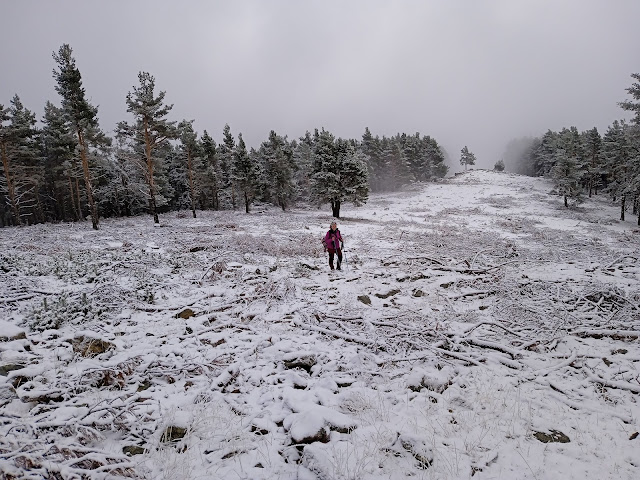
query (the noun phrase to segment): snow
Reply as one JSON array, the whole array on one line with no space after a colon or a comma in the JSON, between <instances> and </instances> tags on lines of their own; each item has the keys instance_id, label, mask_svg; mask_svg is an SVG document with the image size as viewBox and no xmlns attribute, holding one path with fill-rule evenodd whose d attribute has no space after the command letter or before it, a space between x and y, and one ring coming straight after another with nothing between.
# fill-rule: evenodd
<instances>
[{"instance_id":1,"label":"snow","mask_svg":"<svg viewBox=\"0 0 640 480\"><path fill-rule=\"evenodd\" d=\"M264 209L260 213L198 212L198 219L174 213L161 217L161 228L154 227L151 218L103 219L97 233L88 222L0 229L0 468L7 478L81 478L212 479L398 479L402 478L637 479L640 475L640 233L633 216L618 222L618 208L599 195L576 209L566 209L544 179L475 170L440 183L416 186L399 193L374 195L363 208L344 205L338 225L347 243L345 270L330 273L320 240L330 224L329 208Z\"/></svg>"}]
</instances>

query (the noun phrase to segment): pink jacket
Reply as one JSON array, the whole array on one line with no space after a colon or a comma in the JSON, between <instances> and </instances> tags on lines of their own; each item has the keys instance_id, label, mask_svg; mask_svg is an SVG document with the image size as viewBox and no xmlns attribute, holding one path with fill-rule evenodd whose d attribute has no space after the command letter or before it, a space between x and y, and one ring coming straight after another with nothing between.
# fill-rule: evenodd
<instances>
[{"instance_id":1,"label":"pink jacket","mask_svg":"<svg viewBox=\"0 0 640 480\"><path fill-rule=\"evenodd\" d=\"M334 230L336 231L329 230L326 234L324 238L323 243L328 249L339 250L340 248L340 242L344 242L341 235L339 229Z\"/></svg>"}]
</instances>

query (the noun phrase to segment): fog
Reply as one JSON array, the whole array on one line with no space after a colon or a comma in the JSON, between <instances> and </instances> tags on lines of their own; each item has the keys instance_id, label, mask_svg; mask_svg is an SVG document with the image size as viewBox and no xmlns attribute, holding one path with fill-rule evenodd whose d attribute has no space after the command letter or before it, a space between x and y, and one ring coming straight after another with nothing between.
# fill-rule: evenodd
<instances>
[{"instance_id":1,"label":"fog","mask_svg":"<svg viewBox=\"0 0 640 480\"><path fill-rule=\"evenodd\" d=\"M257 147L273 130L292 139L321 126L338 136L360 139L366 126L377 136L419 132L436 138L456 163L465 144L477 156L478 166L489 167L499 160L509 140L575 125L581 131L595 126L602 132L616 119L629 117L616 103L626 99L632 72L639 72L640 32L636 25L640 12L640 1L547 0L429 1L315 1L253 0L238 2L196 1L116 1L102 2L28 0L0 3L3 32L1 60L0 103L6 105L17 92L24 104L41 118L46 100L59 104L51 72L56 66L51 55L64 43L71 44L88 98L98 107L101 126L110 135L119 120L131 120L126 111L125 96L136 85L139 70L155 75L157 89L166 91L166 102L173 103L172 120L193 119L200 134L205 129L219 142L226 122L234 135L242 133L247 145Z\"/></svg>"}]
</instances>

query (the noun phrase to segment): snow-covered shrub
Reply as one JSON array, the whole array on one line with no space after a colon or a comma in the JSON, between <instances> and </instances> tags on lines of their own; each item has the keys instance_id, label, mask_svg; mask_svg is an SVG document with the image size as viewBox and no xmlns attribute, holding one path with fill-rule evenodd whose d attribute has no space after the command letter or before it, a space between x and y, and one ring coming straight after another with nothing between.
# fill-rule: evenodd
<instances>
[{"instance_id":1,"label":"snow-covered shrub","mask_svg":"<svg viewBox=\"0 0 640 480\"><path fill-rule=\"evenodd\" d=\"M32 330L43 331L49 329L58 329L63 325L68 323L79 324L100 318L103 313L102 309L96 306L90 297L86 294L78 295L72 295L67 291L63 291L53 299L49 301L46 296L41 303L34 305L31 311L26 316L26 322Z\"/></svg>"}]
</instances>

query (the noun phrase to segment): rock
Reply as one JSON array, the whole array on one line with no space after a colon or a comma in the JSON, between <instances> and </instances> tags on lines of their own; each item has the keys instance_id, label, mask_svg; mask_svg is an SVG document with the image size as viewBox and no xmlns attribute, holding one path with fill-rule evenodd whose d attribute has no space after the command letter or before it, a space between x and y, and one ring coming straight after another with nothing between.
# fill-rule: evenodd
<instances>
[{"instance_id":1,"label":"rock","mask_svg":"<svg viewBox=\"0 0 640 480\"><path fill-rule=\"evenodd\" d=\"M424 293L423 291L419 289L415 289L412 294L415 297L421 297L425 294Z\"/></svg>"},{"instance_id":2,"label":"rock","mask_svg":"<svg viewBox=\"0 0 640 480\"><path fill-rule=\"evenodd\" d=\"M19 370L25 367L25 365L19 364L7 364L3 365L0 365L0 376L7 376L9 372L17 370Z\"/></svg>"},{"instance_id":3,"label":"rock","mask_svg":"<svg viewBox=\"0 0 640 480\"><path fill-rule=\"evenodd\" d=\"M635 432L630 436L629 440L633 440L637 438L639 436L639 432Z\"/></svg>"},{"instance_id":4,"label":"rock","mask_svg":"<svg viewBox=\"0 0 640 480\"><path fill-rule=\"evenodd\" d=\"M18 398L15 392L15 389L10 385L0 385L0 407L2 407L17 398Z\"/></svg>"},{"instance_id":5,"label":"rock","mask_svg":"<svg viewBox=\"0 0 640 480\"><path fill-rule=\"evenodd\" d=\"M356 298L365 305L371 305L371 300L369 296L365 295L361 295Z\"/></svg>"},{"instance_id":6,"label":"rock","mask_svg":"<svg viewBox=\"0 0 640 480\"><path fill-rule=\"evenodd\" d=\"M104 353L110 350L115 349L115 345L107 341L82 335L78 335L71 341L74 353L78 354L83 357L93 357Z\"/></svg>"},{"instance_id":7,"label":"rock","mask_svg":"<svg viewBox=\"0 0 640 480\"><path fill-rule=\"evenodd\" d=\"M384 294L378 293L375 294L375 296L381 299L385 299L400 293L400 290L398 289L394 289Z\"/></svg>"},{"instance_id":8,"label":"rock","mask_svg":"<svg viewBox=\"0 0 640 480\"><path fill-rule=\"evenodd\" d=\"M122 452L123 450L123 453L129 456L144 454L145 452L145 448L137 445L129 445L124 447L123 446Z\"/></svg>"},{"instance_id":9,"label":"rock","mask_svg":"<svg viewBox=\"0 0 640 480\"><path fill-rule=\"evenodd\" d=\"M534 432L533 436L541 442L544 443L570 443L570 438L563 433L559 431L555 430L550 430L548 434L543 432Z\"/></svg>"},{"instance_id":10,"label":"rock","mask_svg":"<svg viewBox=\"0 0 640 480\"><path fill-rule=\"evenodd\" d=\"M187 319L195 315L194 311L192 309L188 308L185 309L176 315L176 319L177 318Z\"/></svg>"},{"instance_id":11,"label":"rock","mask_svg":"<svg viewBox=\"0 0 640 480\"><path fill-rule=\"evenodd\" d=\"M300 368L307 371L307 372L311 373L311 369L317 362L315 355L311 354L302 354L304 355L294 356L289 355L284 358L283 361L285 368L291 369Z\"/></svg>"},{"instance_id":12,"label":"rock","mask_svg":"<svg viewBox=\"0 0 640 480\"><path fill-rule=\"evenodd\" d=\"M170 426L165 429L162 435L160 441L164 443L176 442L184 438L187 432L186 428L175 426Z\"/></svg>"},{"instance_id":13,"label":"rock","mask_svg":"<svg viewBox=\"0 0 640 480\"><path fill-rule=\"evenodd\" d=\"M25 331L11 323L7 321L0 320L0 332L2 332L0 335L0 342L6 342L10 341L26 339L26 335Z\"/></svg>"}]
</instances>

